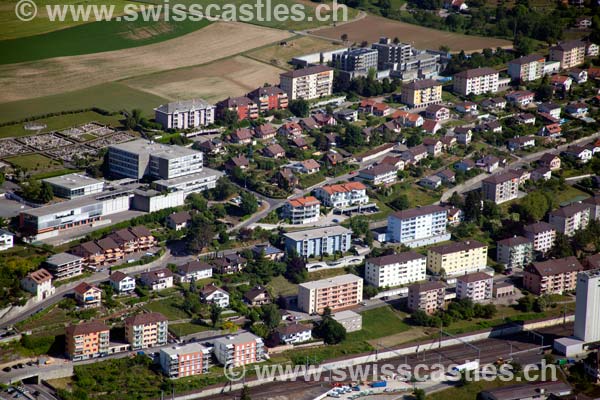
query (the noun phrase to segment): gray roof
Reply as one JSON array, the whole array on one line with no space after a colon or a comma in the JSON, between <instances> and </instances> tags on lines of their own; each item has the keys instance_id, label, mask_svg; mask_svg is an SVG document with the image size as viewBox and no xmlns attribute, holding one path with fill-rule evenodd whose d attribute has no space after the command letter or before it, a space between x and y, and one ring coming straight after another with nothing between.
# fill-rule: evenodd
<instances>
[{"instance_id":1,"label":"gray roof","mask_svg":"<svg viewBox=\"0 0 600 400\"><path fill-rule=\"evenodd\" d=\"M72 254L68 253L59 253L51 256L45 261L47 264L54 265L58 265L58 266L79 260L83 260L82 258Z\"/></svg>"},{"instance_id":2,"label":"gray roof","mask_svg":"<svg viewBox=\"0 0 600 400\"><path fill-rule=\"evenodd\" d=\"M43 179L43 182L47 182L53 185L67 188L71 189L75 189L83 187L90 185L98 184L104 182L102 180L98 180L85 175L76 173L71 173L73 174L69 174Z\"/></svg>"},{"instance_id":3,"label":"gray roof","mask_svg":"<svg viewBox=\"0 0 600 400\"><path fill-rule=\"evenodd\" d=\"M496 70L492 68L486 67L482 68L470 69L469 70L463 71L458 73L453 76L457 77L470 78L479 77L492 74L496 74L500 73Z\"/></svg>"},{"instance_id":4,"label":"gray roof","mask_svg":"<svg viewBox=\"0 0 600 400\"><path fill-rule=\"evenodd\" d=\"M223 172L205 167L199 172L170 179L166 179L154 181L154 184L162 186L168 186L177 185L183 183L188 182L199 179L213 176L219 177L224 175Z\"/></svg>"},{"instance_id":5,"label":"gray roof","mask_svg":"<svg viewBox=\"0 0 600 400\"><path fill-rule=\"evenodd\" d=\"M570 394L572 390L571 386L561 381L548 381L546 382L536 382L521 384L507 386L486 390L481 393L485 393L486 398L498 400L516 400L528 398L540 398L540 389L544 388L544 396L548 396L551 394L561 395Z\"/></svg>"},{"instance_id":6,"label":"gray roof","mask_svg":"<svg viewBox=\"0 0 600 400\"><path fill-rule=\"evenodd\" d=\"M296 78L314 74L330 71L334 69L325 65L315 65L317 66L312 66L301 69L296 70L287 72L281 74L282 77Z\"/></svg>"},{"instance_id":7,"label":"gray roof","mask_svg":"<svg viewBox=\"0 0 600 400\"><path fill-rule=\"evenodd\" d=\"M169 114L179 112L185 112L199 110L215 107L202 99L192 99L188 100L173 102L163 105L161 105L155 109L155 111Z\"/></svg>"},{"instance_id":8,"label":"gray roof","mask_svg":"<svg viewBox=\"0 0 600 400\"><path fill-rule=\"evenodd\" d=\"M402 252L402 253L387 255L379 257L366 259L366 262L374 265L381 266L399 263L400 264L404 263L418 259L426 259L426 257L420 254L413 251Z\"/></svg>"},{"instance_id":9,"label":"gray roof","mask_svg":"<svg viewBox=\"0 0 600 400\"><path fill-rule=\"evenodd\" d=\"M258 340L262 341L261 338L248 332L243 332L238 334L217 338L213 343L232 344L240 344L247 343L254 340Z\"/></svg>"},{"instance_id":10,"label":"gray roof","mask_svg":"<svg viewBox=\"0 0 600 400\"><path fill-rule=\"evenodd\" d=\"M161 352L165 353L172 357L182 354L198 353L202 353L209 352L208 348L199 343L188 343L188 344L169 347L161 348Z\"/></svg>"},{"instance_id":11,"label":"gray roof","mask_svg":"<svg viewBox=\"0 0 600 400\"><path fill-rule=\"evenodd\" d=\"M138 154L147 154L167 159L176 158L194 154L203 154L200 152L186 147L174 145L167 145L150 141L143 139L139 139L123 143L111 145L109 148L117 149L131 153Z\"/></svg>"},{"instance_id":12,"label":"gray roof","mask_svg":"<svg viewBox=\"0 0 600 400\"><path fill-rule=\"evenodd\" d=\"M437 205L429 205L427 206L399 211L391 215L400 219L407 219L422 216L429 214L442 212L446 212L446 209L444 207Z\"/></svg>"},{"instance_id":13,"label":"gray roof","mask_svg":"<svg viewBox=\"0 0 600 400\"><path fill-rule=\"evenodd\" d=\"M305 282L300 284L299 286L312 290L315 289L320 289L340 285L361 281L364 279L352 274L344 274L346 275L341 275L330 278L327 278L315 281Z\"/></svg>"},{"instance_id":14,"label":"gray roof","mask_svg":"<svg viewBox=\"0 0 600 400\"><path fill-rule=\"evenodd\" d=\"M320 238L324 236L340 235L351 234L352 232L351 230L339 225L332 225L334 226L323 227L285 233L284 237L297 241L300 241L306 239L311 239Z\"/></svg>"}]
</instances>

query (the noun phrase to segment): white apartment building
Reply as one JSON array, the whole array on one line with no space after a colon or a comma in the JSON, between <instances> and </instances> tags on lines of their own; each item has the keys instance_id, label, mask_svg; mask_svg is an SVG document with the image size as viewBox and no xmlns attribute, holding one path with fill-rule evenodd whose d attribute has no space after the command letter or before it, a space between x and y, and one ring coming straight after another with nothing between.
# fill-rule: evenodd
<instances>
[{"instance_id":1,"label":"white apartment building","mask_svg":"<svg viewBox=\"0 0 600 400\"><path fill-rule=\"evenodd\" d=\"M406 252L367 259L365 265L365 278L368 283L376 287L393 287L425 280L426 276L427 257L412 251Z\"/></svg>"},{"instance_id":2,"label":"white apartment building","mask_svg":"<svg viewBox=\"0 0 600 400\"><path fill-rule=\"evenodd\" d=\"M369 202L369 198L367 194L367 188L362 182L349 182L341 184L327 185L316 189L315 195L325 206L343 210L349 207L357 206L366 204Z\"/></svg>"},{"instance_id":3,"label":"white apartment building","mask_svg":"<svg viewBox=\"0 0 600 400\"><path fill-rule=\"evenodd\" d=\"M333 254L336 252L345 252L349 250L351 246L351 237L352 231L342 226L336 225L332 226L303 230L283 234L285 246L287 251L294 251L299 255L303 257L318 257L325 254Z\"/></svg>"},{"instance_id":4,"label":"white apartment building","mask_svg":"<svg viewBox=\"0 0 600 400\"><path fill-rule=\"evenodd\" d=\"M530 263L533 259L533 243L531 239L521 236L516 236L509 238L497 241L497 262L503 264L508 268L521 268Z\"/></svg>"},{"instance_id":5,"label":"white apartment building","mask_svg":"<svg viewBox=\"0 0 600 400\"><path fill-rule=\"evenodd\" d=\"M215 304L221 308L227 308L229 305L229 294L224 290L218 287L213 284L209 284L203 288L200 292L200 297L203 302L210 304Z\"/></svg>"},{"instance_id":6,"label":"white apartment building","mask_svg":"<svg viewBox=\"0 0 600 400\"><path fill-rule=\"evenodd\" d=\"M570 237L574 235L578 230L586 228L588 226L590 219L590 207L588 204L580 203L576 203L563 207L553 211L549 215L549 221L556 229L556 231Z\"/></svg>"},{"instance_id":7,"label":"white apartment building","mask_svg":"<svg viewBox=\"0 0 600 400\"><path fill-rule=\"evenodd\" d=\"M178 282L189 283L192 281L196 281L212 277L213 267L209 264L202 261L194 260L178 266L176 272L176 279Z\"/></svg>"},{"instance_id":8,"label":"white apartment building","mask_svg":"<svg viewBox=\"0 0 600 400\"><path fill-rule=\"evenodd\" d=\"M280 326L274 331L282 344L291 344L302 343L308 341L312 339L312 329L310 325L302 324L296 322L291 324Z\"/></svg>"},{"instance_id":9,"label":"white apartment building","mask_svg":"<svg viewBox=\"0 0 600 400\"><path fill-rule=\"evenodd\" d=\"M316 198L312 196L308 196L300 198L290 199L284 204L282 215L284 219L290 219L291 224L306 224L316 222L320 219L320 201Z\"/></svg>"},{"instance_id":10,"label":"white apartment building","mask_svg":"<svg viewBox=\"0 0 600 400\"><path fill-rule=\"evenodd\" d=\"M333 79L333 68L323 65L317 65L283 73L280 76L280 87L287 95L290 100L303 99L308 100L332 95Z\"/></svg>"},{"instance_id":11,"label":"white apartment building","mask_svg":"<svg viewBox=\"0 0 600 400\"><path fill-rule=\"evenodd\" d=\"M456 295L458 299L463 299L467 298L477 303L492 298L494 281L492 276L482 272L477 272L457 277Z\"/></svg>"},{"instance_id":12,"label":"white apartment building","mask_svg":"<svg viewBox=\"0 0 600 400\"><path fill-rule=\"evenodd\" d=\"M82 274L83 264L83 258L67 253L58 253L49 257L44 263L45 269L51 272L56 280L65 279L80 275Z\"/></svg>"},{"instance_id":13,"label":"white apartment building","mask_svg":"<svg viewBox=\"0 0 600 400\"><path fill-rule=\"evenodd\" d=\"M394 184L397 180L397 169L394 165L384 164L380 164L364 169L360 170L358 174L358 178L374 186Z\"/></svg>"},{"instance_id":14,"label":"white apartment building","mask_svg":"<svg viewBox=\"0 0 600 400\"><path fill-rule=\"evenodd\" d=\"M499 204L518 198L518 191L521 177L520 174L515 171L510 170L505 172L487 177L482 182L482 193L484 200L489 200Z\"/></svg>"},{"instance_id":15,"label":"white apartment building","mask_svg":"<svg viewBox=\"0 0 600 400\"><path fill-rule=\"evenodd\" d=\"M52 275L46 270L44 268L28 273L21 281L21 285L23 289L33 294L38 301L44 300L55 293L55 288L52 284Z\"/></svg>"},{"instance_id":16,"label":"white apartment building","mask_svg":"<svg viewBox=\"0 0 600 400\"><path fill-rule=\"evenodd\" d=\"M8 250L9 249L13 247L14 243L14 235L10 232L6 230L2 229L0 229L0 251Z\"/></svg>"},{"instance_id":17,"label":"white apartment building","mask_svg":"<svg viewBox=\"0 0 600 400\"><path fill-rule=\"evenodd\" d=\"M230 335L216 339L213 343L214 347L213 352L218 361L223 365L237 367L261 361L264 357L264 344L261 338L248 332L244 332L236 335Z\"/></svg>"},{"instance_id":18,"label":"white apartment building","mask_svg":"<svg viewBox=\"0 0 600 400\"><path fill-rule=\"evenodd\" d=\"M498 91L499 85L499 72L492 68L487 67L483 68L472 69L460 72L454 75L453 80L453 90L457 93L466 96L472 93L476 95L487 93L494 93Z\"/></svg>"},{"instance_id":19,"label":"white apartment building","mask_svg":"<svg viewBox=\"0 0 600 400\"><path fill-rule=\"evenodd\" d=\"M148 287L152 290L163 290L169 288L173 286L173 273L167 268L163 268L163 269L152 271L142 273L140 279L144 286Z\"/></svg>"},{"instance_id":20,"label":"white apartment building","mask_svg":"<svg viewBox=\"0 0 600 400\"><path fill-rule=\"evenodd\" d=\"M587 343L600 341L600 269L596 269L580 272L577 277L576 296L576 308L575 317L574 336Z\"/></svg>"},{"instance_id":21,"label":"white apartment building","mask_svg":"<svg viewBox=\"0 0 600 400\"><path fill-rule=\"evenodd\" d=\"M317 313L322 313L327 306L333 311L353 306L361 303L363 299L363 279L355 275L350 274L346 274L320 280L302 283L298 287L298 308L303 311L310 314Z\"/></svg>"},{"instance_id":22,"label":"white apartment building","mask_svg":"<svg viewBox=\"0 0 600 400\"><path fill-rule=\"evenodd\" d=\"M544 72L545 58L537 54L532 54L530 55L524 56L511 61L508 64L508 73L513 80L524 82L533 81L539 79L543 76Z\"/></svg>"},{"instance_id":23,"label":"white apartment building","mask_svg":"<svg viewBox=\"0 0 600 400\"><path fill-rule=\"evenodd\" d=\"M410 247L417 247L449 240L451 235L447 231L447 209L437 205L427 206L400 211L393 214L388 217L387 236L388 241L404 244Z\"/></svg>"},{"instance_id":24,"label":"white apartment building","mask_svg":"<svg viewBox=\"0 0 600 400\"><path fill-rule=\"evenodd\" d=\"M487 266L487 254L488 246L475 240L468 240L468 241L452 243L429 248L427 255L427 266L430 271L439 274L445 273L446 276L456 276L479 271Z\"/></svg>"},{"instance_id":25,"label":"white apartment building","mask_svg":"<svg viewBox=\"0 0 600 400\"><path fill-rule=\"evenodd\" d=\"M64 198L71 199L82 196L94 194L102 192L104 187L104 181L95 179L78 173L74 173L43 179L42 181L51 185L54 195Z\"/></svg>"},{"instance_id":26,"label":"white apartment building","mask_svg":"<svg viewBox=\"0 0 600 400\"><path fill-rule=\"evenodd\" d=\"M159 360L162 371L165 375L172 379L197 375L204 374L208 372L210 365L211 353L209 349L199 343L189 343L184 345L165 348L160 349Z\"/></svg>"},{"instance_id":27,"label":"white apartment building","mask_svg":"<svg viewBox=\"0 0 600 400\"><path fill-rule=\"evenodd\" d=\"M191 100L172 102L158 107L154 109L155 113L155 120L162 125L164 129L189 129L208 126L214 123L215 113L216 107L201 99L191 99Z\"/></svg>"},{"instance_id":28,"label":"white apartment building","mask_svg":"<svg viewBox=\"0 0 600 400\"><path fill-rule=\"evenodd\" d=\"M541 221L528 225L523 228L524 232L524 236L533 242L533 250L538 252L545 253L553 247L556 239L556 228L552 225L546 222Z\"/></svg>"}]
</instances>

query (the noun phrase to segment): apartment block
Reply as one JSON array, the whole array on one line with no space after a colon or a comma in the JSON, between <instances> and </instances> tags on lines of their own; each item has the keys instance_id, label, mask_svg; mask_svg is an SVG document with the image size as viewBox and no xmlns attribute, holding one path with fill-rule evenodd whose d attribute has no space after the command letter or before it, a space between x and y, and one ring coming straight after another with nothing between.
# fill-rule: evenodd
<instances>
[{"instance_id":1,"label":"apartment block","mask_svg":"<svg viewBox=\"0 0 600 400\"><path fill-rule=\"evenodd\" d=\"M189 343L184 345L162 348L159 355L159 363L164 374L171 379L175 379L204 374L208 372L210 366L211 354L210 350L199 343Z\"/></svg>"},{"instance_id":2,"label":"apartment block","mask_svg":"<svg viewBox=\"0 0 600 400\"><path fill-rule=\"evenodd\" d=\"M349 250L351 246L351 237L352 231L344 227L338 225L284 233L284 240L286 251L294 251L299 255L303 257L317 257L327 254L331 255L337 252L345 252Z\"/></svg>"},{"instance_id":3,"label":"apartment block","mask_svg":"<svg viewBox=\"0 0 600 400\"><path fill-rule=\"evenodd\" d=\"M64 198L71 199L78 197L99 193L103 191L104 185L104 181L92 178L81 174L73 173L44 179L41 181L51 185L54 195Z\"/></svg>"},{"instance_id":4,"label":"apartment block","mask_svg":"<svg viewBox=\"0 0 600 400\"><path fill-rule=\"evenodd\" d=\"M395 183L398 179L397 175L397 171L396 167L392 165L382 164L379 164L360 170L358 174L358 178L374 186L387 185Z\"/></svg>"},{"instance_id":5,"label":"apartment block","mask_svg":"<svg viewBox=\"0 0 600 400\"><path fill-rule=\"evenodd\" d=\"M436 205L431 205L422 207L405 210L394 213L388 217L387 236L388 241L404 244L410 247L418 247L443 241L450 240L450 235L447 231L448 218L447 217L447 210L443 207Z\"/></svg>"},{"instance_id":6,"label":"apartment block","mask_svg":"<svg viewBox=\"0 0 600 400\"><path fill-rule=\"evenodd\" d=\"M33 294L38 301L44 300L55 293L55 288L52 284L52 275L46 270L42 268L29 273L21 280L21 285L23 289Z\"/></svg>"},{"instance_id":7,"label":"apartment block","mask_svg":"<svg viewBox=\"0 0 600 400\"><path fill-rule=\"evenodd\" d=\"M533 245L533 250L538 252L545 253L553 247L556 239L556 229L553 225L542 221L527 225L523 228L525 237L532 241Z\"/></svg>"},{"instance_id":8,"label":"apartment block","mask_svg":"<svg viewBox=\"0 0 600 400\"><path fill-rule=\"evenodd\" d=\"M214 346L213 351L216 358L223 365L237 367L261 361L264 357L264 344L261 338L248 332L244 332L236 335L230 335L216 339L213 343Z\"/></svg>"},{"instance_id":9,"label":"apartment block","mask_svg":"<svg viewBox=\"0 0 600 400\"><path fill-rule=\"evenodd\" d=\"M83 270L83 258L67 253L57 253L45 260L44 265L45 269L52 273L52 274L56 280L66 279L77 276L82 274Z\"/></svg>"},{"instance_id":10,"label":"apartment block","mask_svg":"<svg viewBox=\"0 0 600 400\"><path fill-rule=\"evenodd\" d=\"M549 60L560 62L560 69L568 69L582 64L585 60L586 46L585 42L577 40L563 42L550 48Z\"/></svg>"},{"instance_id":11,"label":"apartment block","mask_svg":"<svg viewBox=\"0 0 600 400\"><path fill-rule=\"evenodd\" d=\"M478 95L488 93L494 93L498 91L499 87L499 72L492 68L485 67L483 68L472 69L460 72L454 75L453 80L453 91L461 95L466 96L470 94Z\"/></svg>"},{"instance_id":12,"label":"apartment block","mask_svg":"<svg viewBox=\"0 0 600 400\"><path fill-rule=\"evenodd\" d=\"M173 102L160 106L154 109L155 113L155 120L163 126L163 129L191 129L201 127L205 127L214 123L216 107L201 99L193 99L183 101Z\"/></svg>"},{"instance_id":13,"label":"apartment block","mask_svg":"<svg viewBox=\"0 0 600 400\"><path fill-rule=\"evenodd\" d=\"M475 240L468 241L454 243L433 247L428 249L427 260L427 266L430 271L439 274L445 273L446 276L455 276L478 271L487 266L487 254L488 246Z\"/></svg>"},{"instance_id":14,"label":"apartment block","mask_svg":"<svg viewBox=\"0 0 600 400\"><path fill-rule=\"evenodd\" d=\"M303 99L308 100L328 96L332 94L333 78L333 69L327 66L321 65L317 65L297 70L286 72L280 75L280 87L287 95L290 100Z\"/></svg>"},{"instance_id":15,"label":"apartment block","mask_svg":"<svg viewBox=\"0 0 600 400\"><path fill-rule=\"evenodd\" d=\"M361 303L363 299L363 279L355 275L350 274L346 274L316 281L307 282L303 283L298 286L298 308L301 310L310 314L317 313L322 313L327 306L333 311L353 306Z\"/></svg>"},{"instance_id":16,"label":"apartment block","mask_svg":"<svg viewBox=\"0 0 600 400\"><path fill-rule=\"evenodd\" d=\"M416 80L402 86L401 98L401 102L408 105L408 106L417 108L439 103L442 101L442 84L432 79L425 79L421 80Z\"/></svg>"},{"instance_id":17,"label":"apartment block","mask_svg":"<svg viewBox=\"0 0 600 400\"><path fill-rule=\"evenodd\" d=\"M509 238L497 241L497 262L504 264L508 268L521 268L530 263L533 259L533 251L534 245L531 239L521 236L516 236Z\"/></svg>"},{"instance_id":18,"label":"apartment block","mask_svg":"<svg viewBox=\"0 0 600 400\"><path fill-rule=\"evenodd\" d=\"M73 289L74 293L75 299L79 305L85 308L98 307L101 305L102 291L98 287L89 284L85 282L82 282Z\"/></svg>"},{"instance_id":19,"label":"apartment block","mask_svg":"<svg viewBox=\"0 0 600 400\"><path fill-rule=\"evenodd\" d=\"M456 292L457 299L470 299L475 303L490 299L492 298L493 292L493 286L494 280L492 276L482 272L476 272L457 277Z\"/></svg>"},{"instance_id":20,"label":"apartment block","mask_svg":"<svg viewBox=\"0 0 600 400\"><path fill-rule=\"evenodd\" d=\"M95 321L91 321L67 327L65 336L66 342L66 352L70 359L75 361L93 358L108 354L109 342L109 328L102 323Z\"/></svg>"},{"instance_id":21,"label":"apartment block","mask_svg":"<svg viewBox=\"0 0 600 400\"><path fill-rule=\"evenodd\" d=\"M301 324L296 322L291 324L280 326L275 330L275 335L279 343L284 344L291 344L302 343L308 341L312 339L312 326L305 324Z\"/></svg>"},{"instance_id":22,"label":"apartment block","mask_svg":"<svg viewBox=\"0 0 600 400\"><path fill-rule=\"evenodd\" d=\"M243 96L242 97L228 98L218 103L217 104L217 115L222 117L225 111L227 110L236 112L239 121L246 120L246 119L251 120L257 119L259 116L259 107L257 103L252 100L249 97Z\"/></svg>"},{"instance_id":23,"label":"apartment block","mask_svg":"<svg viewBox=\"0 0 600 400\"><path fill-rule=\"evenodd\" d=\"M257 104L260 112L264 113L271 110L287 109L288 105L288 97L286 93L278 87L274 86L267 86L258 88L248 94L248 97Z\"/></svg>"},{"instance_id":24,"label":"apartment block","mask_svg":"<svg viewBox=\"0 0 600 400\"><path fill-rule=\"evenodd\" d=\"M574 336L587 343L600 341L600 269L586 271L580 272L577 277L576 292L576 302L575 319Z\"/></svg>"},{"instance_id":25,"label":"apartment block","mask_svg":"<svg viewBox=\"0 0 600 400\"><path fill-rule=\"evenodd\" d=\"M523 284L525 289L537 295L558 294L575 290L577 283L577 274L583 270L583 267L575 257L571 256L565 258L548 260L543 262L535 262L527 266L524 271L523 280Z\"/></svg>"},{"instance_id":26,"label":"apartment block","mask_svg":"<svg viewBox=\"0 0 600 400\"><path fill-rule=\"evenodd\" d=\"M521 175L515 171L509 170L509 171L501 173L485 178L482 182L482 193L484 200L489 200L495 202L497 205L517 198Z\"/></svg>"},{"instance_id":27,"label":"apartment block","mask_svg":"<svg viewBox=\"0 0 600 400\"><path fill-rule=\"evenodd\" d=\"M406 252L367 259L365 265L365 278L368 283L376 287L393 287L425 280L426 276L427 257L412 251Z\"/></svg>"},{"instance_id":28,"label":"apartment block","mask_svg":"<svg viewBox=\"0 0 600 400\"><path fill-rule=\"evenodd\" d=\"M590 205L583 203L575 203L570 205L563 207L553 211L549 214L549 221L556 229L556 231L570 237L574 235L578 230L586 228L588 226L590 219Z\"/></svg>"},{"instance_id":29,"label":"apartment block","mask_svg":"<svg viewBox=\"0 0 600 400\"><path fill-rule=\"evenodd\" d=\"M442 282L438 281L428 281L430 282L412 284L408 289L408 297L407 301L409 310L414 311L422 310L428 314L432 314L444 308L446 288Z\"/></svg>"},{"instance_id":30,"label":"apartment block","mask_svg":"<svg viewBox=\"0 0 600 400\"><path fill-rule=\"evenodd\" d=\"M378 43L372 44L372 48L377 50L378 54L378 65L380 70L389 69L393 69L395 65L407 62L412 56L412 47L410 44L402 43L393 43L389 38L381 37Z\"/></svg>"},{"instance_id":31,"label":"apartment block","mask_svg":"<svg viewBox=\"0 0 600 400\"><path fill-rule=\"evenodd\" d=\"M302 198L289 199L284 205L282 215L284 219L290 219L291 224L306 224L316 222L320 219L320 208L321 202L316 198L312 196L300 197Z\"/></svg>"},{"instance_id":32,"label":"apartment block","mask_svg":"<svg viewBox=\"0 0 600 400\"><path fill-rule=\"evenodd\" d=\"M168 339L168 320L163 314L155 312L134 315L125 319L125 337L133 350L165 345Z\"/></svg>"},{"instance_id":33,"label":"apartment block","mask_svg":"<svg viewBox=\"0 0 600 400\"><path fill-rule=\"evenodd\" d=\"M357 48L342 52L332 54L332 65L337 69L348 72L363 71L368 71L371 69L377 70L378 60L378 53L376 49L362 48Z\"/></svg>"},{"instance_id":34,"label":"apartment block","mask_svg":"<svg viewBox=\"0 0 600 400\"><path fill-rule=\"evenodd\" d=\"M524 82L533 81L539 79L543 76L544 72L545 58L537 54L532 54L530 55L524 56L511 61L508 64L508 73L513 80Z\"/></svg>"},{"instance_id":35,"label":"apartment block","mask_svg":"<svg viewBox=\"0 0 600 400\"><path fill-rule=\"evenodd\" d=\"M368 204L369 200L367 193L367 188L362 182L349 182L341 184L327 185L317 188L314 195L327 207L331 207L343 210L352 207Z\"/></svg>"}]
</instances>

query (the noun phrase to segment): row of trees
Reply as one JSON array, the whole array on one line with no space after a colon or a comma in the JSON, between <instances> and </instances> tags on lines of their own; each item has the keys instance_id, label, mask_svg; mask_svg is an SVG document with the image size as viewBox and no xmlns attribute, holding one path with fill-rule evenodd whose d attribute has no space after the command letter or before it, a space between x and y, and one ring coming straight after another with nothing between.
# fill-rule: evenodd
<instances>
[{"instance_id":1,"label":"row of trees","mask_svg":"<svg viewBox=\"0 0 600 400\"><path fill-rule=\"evenodd\" d=\"M450 302L446 311L440 311L433 315L429 315L421 310L412 313L411 317L414 323L421 326L438 327L441 325L446 326L450 326L453 322L461 320L470 320L474 318L492 319L497 312L495 304L486 304L484 305L476 303L469 299L462 299Z\"/></svg>"}]
</instances>

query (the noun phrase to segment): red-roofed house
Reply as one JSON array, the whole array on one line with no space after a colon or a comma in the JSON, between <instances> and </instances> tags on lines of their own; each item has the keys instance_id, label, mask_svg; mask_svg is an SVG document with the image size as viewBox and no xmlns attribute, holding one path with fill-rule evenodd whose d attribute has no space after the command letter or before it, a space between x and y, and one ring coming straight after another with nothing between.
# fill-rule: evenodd
<instances>
[{"instance_id":1,"label":"red-roofed house","mask_svg":"<svg viewBox=\"0 0 600 400\"><path fill-rule=\"evenodd\" d=\"M301 198L291 199L286 202L283 208L283 218L290 219L291 224L305 224L319 221L318 220L320 215L320 202L316 197L311 196Z\"/></svg>"}]
</instances>

